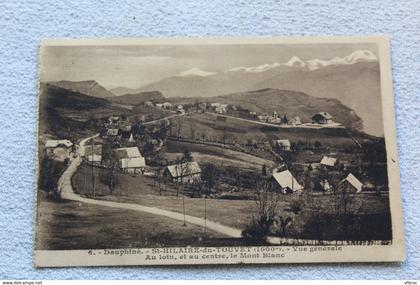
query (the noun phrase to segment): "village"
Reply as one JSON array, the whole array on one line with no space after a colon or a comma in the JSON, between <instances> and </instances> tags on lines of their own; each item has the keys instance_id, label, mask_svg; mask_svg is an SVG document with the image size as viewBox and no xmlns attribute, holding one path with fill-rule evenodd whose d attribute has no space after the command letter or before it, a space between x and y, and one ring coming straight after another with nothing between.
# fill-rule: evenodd
<instances>
[{"instance_id":1,"label":"village","mask_svg":"<svg viewBox=\"0 0 420 285\"><path fill-rule=\"evenodd\" d=\"M83 156L85 163L97 168L116 168L122 173L141 175L152 177L165 176L165 181L178 182L185 184L192 184L200 182L202 169L198 163L187 152L186 157L173 160L171 164L164 165L157 163L152 156L160 151L166 142L171 131L170 120L163 118L151 123L144 121L144 116L140 116L139 122L132 122L127 118L119 116L110 116L101 126L98 139L93 139L87 146ZM260 144L254 141L249 141L242 146L242 150L246 152L245 148L252 147L273 154L276 165L272 167L270 175L266 174L268 165L264 165L264 176L270 176L277 186L277 192L285 194L301 194L305 187L304 181L298 181L281 156L294 151L297 146L292 144L288 138L277 138ZM308 125L322 127L341 127L340 123L335 123L332 116L326 112L320 112L313 115L311 123L302 123L298 117L290 118L280 116L275 112L271 115L249 112L251 119L261 122L292 126ZM145 101L144 106L168 109L178 116L190 116L193 112L197 113L210 112L217 114L216 121L226 121L220 115L229 114L229 110L238 110L235 106L219 103L201 103L192 111L193 106L174 105L168 102L154 104L150 101ZM70 159L74 156L76 151L75 144L67 139L47 140L45 150L48 157L52 159L62 161ZM312 162L307 166L311 169L336 170L345 166L339 164L339 158L325 155L317 162ZM336 188L345 188L354 193L360 193L364 187L363 183L351 172L336 185ZM316 179L317 184L314 188L320 193L327 194L334 190L331 184L325 176ZM222 147L230 147L227 143L223 142ZM241 146L235 143L236 149L241 149Z\"/></svg>"},{"instance_id":2,"label":"village","mask_svg":"<svg viewBox=\"0 0 420 285\"><path fill-rule=\"evenodd\" d=\"M70 179L73 191L82 197L99 200L138 204L182 214L186 225L186 216L199 217L206 226L206 221L232 227L232 231L242 232L241 236L264 242L269 234L285 239L292 238L320 239L324 237L339 239L349 235L356 239L370 239L365 228L372 227L372 220L386 220L388 216L382 213L388 197L386 177L377 177L378 169L383 166L380 153L369 156L370 144L361 137L347 135L347 130L327 112L321 110L312 116L311 122L302 122L298 116L290 117L274 112L270 115L251 112L237 106L216 102L196 102L188 104L177 104L146 101L142 104L150 112L132 115L116 114L100 119L92 130L89 139L72 141L68 138L46 139L44 146L46 159L69 165L81 157L81 164ZM48 184L50 197L61 197L59 184ZM362 215L369 218L355 224L347 220L349 215L355 219ZM256 225L254 221L263 218L270 225ZM166 111L159 116L150 117L160 109ZM343 228L333 224L351 223ZM266 209L264 213L258 211L259 207ZM379 233L386 239L388 233ZM204 236L208 233L204 225Z\"/></svg>"}]
</instances>

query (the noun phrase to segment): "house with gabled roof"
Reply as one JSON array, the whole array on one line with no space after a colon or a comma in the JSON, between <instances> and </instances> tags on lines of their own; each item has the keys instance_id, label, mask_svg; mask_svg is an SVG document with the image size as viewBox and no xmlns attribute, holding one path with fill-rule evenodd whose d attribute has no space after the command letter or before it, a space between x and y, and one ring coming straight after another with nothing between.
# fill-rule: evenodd
<instances>
[{"instance_id":1,"label":"house with gabled roof","mask_svg":"<svg viewBox=\"0 0 420 285\"><path fill-rule=\"evenodd\" d=\"M293 193L302 191L304 187L298 183L298 182L289 170L285 170L281 171L274 170L272 175L279 188L281 193L285 194L289 193Z\"/></svg>"},{"instance_id":2,"label":"house with gabled roof","mask_svg":"<svg viewBox=\"0 0 420 285\"><path fill-rule=\"evenodd\" d=\"M146 162L144 157L141 154L138 148L139 147L127 147L123 148L120 148L116 149L116 154L119 160L119 166L124 172L131 173L136 173L143 172L146 166Z\"/></svg>"},{"instance_id":3,"label":"house with gabled roof","mask_svg":"<svg viewBox=\"0 0 420 285\"><path fill-rule=\"evenodd\" d=\"M46 144L45 145L45 151L48 157L54 160L61 161L63 161L71 156L70 155L72 148L73 144L70 140L64 139L60 139L62 140L47 140Z\"/></svg>"},{"instance_id":4,"label":"house with gabled roof","mask_svg":"<svg viewBox=\"0 0 420 285\"><path fill-rule=\"evenodd\" d=\"M87 145L86 144L85 149L84 156L87 161L92 163L99 164L102 162L102 145L98 144L94 145L89 145L91 144Z\"/></svg>"},{"instance_id":5,"label":"house with gabled roof","mask_svg":"<svg viewBox=\"0 0 420 285\"><path fill-rule=\"evenodd\" d=\"M289 140L287 139L280 139L276 140L273 140L271 144L272 146L272 147L280 149L280 150L289 151L291 150L291 144Z\"/></svg>"},{"instance_id":6,"label":"house with gabled roof","mask_svg":"<svg viewBox=\"0 0 420 285\"><path fill-rule=\"evenodd\" d=\"M325 112L320 112L312 116L312 122L316 124L330 124L334 123L333 118L329 113L324 111Z\"/></svg>"},{"instance_id":7,"label":"house with gabled roof","mask_svg":"<svg viewBox=\"0 0 420 285\"><path fill-rule=\"evenodd\" d=\"M347 177L340 181L338 185L337 186L337 190L341 191L345 191L351 193L357 193L361 192L363 187L363 183L358 180L352 173L348 173Z\"/></svg>"},{"instance_id":8,"label":"house with gabled roof","mask_svg":"<svg viewBox=\"0 0 420 285\"><path fill-rule=\"evenodd\" d=\"M166 176L172 181L175 182L188 183L192 183L200 180L202 171L200 167L197 162L193 161L192 162L176 163L178 164L169 165L166 167L163 173Z\"/></svg>"},{"instance_id":9,"label":"house with gabled roof","mask_svg":"<svg viewBox=\"0 0 420 285\"><path fill-rule=\"evenodd\" d=\"M323 156L323 157L320 162L321 165L329 167L334 167L336 165L337 161L337 159L333 157Z\"/></svg>"}]
</instances>

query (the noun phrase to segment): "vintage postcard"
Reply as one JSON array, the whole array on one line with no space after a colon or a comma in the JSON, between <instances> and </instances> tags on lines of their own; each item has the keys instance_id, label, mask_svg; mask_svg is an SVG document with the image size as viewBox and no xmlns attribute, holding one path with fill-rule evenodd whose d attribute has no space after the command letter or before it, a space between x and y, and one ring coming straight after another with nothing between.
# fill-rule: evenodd
<instances>
[{"instance_id":1,"label":"vintage postcard","mask_svg":"<svg viewBox=\"0 0 420 285\"><path fill-rule=\"evenodd\" d=\"M241 263L386 262L404 261L405 255L393 102L389 42L383 37L299 37L293 38L73 40L45 40L40 45L39 82L36 212L34 267L130 265L228 264Z\"/></svg>"}]
</instances>

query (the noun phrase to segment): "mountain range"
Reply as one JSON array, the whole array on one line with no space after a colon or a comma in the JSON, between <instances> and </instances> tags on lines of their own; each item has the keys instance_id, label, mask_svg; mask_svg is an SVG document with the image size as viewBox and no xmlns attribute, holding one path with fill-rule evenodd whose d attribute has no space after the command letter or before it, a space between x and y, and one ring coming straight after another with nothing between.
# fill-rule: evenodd
<instances>
[{"instance_id":1,"label":"mountain range","mask_svg":"<svg viewBox=\"0 0 420 285\"><path fill-rule=\"evenodd\" d=\"M378 135L383 135L380 84L379 60L373 52L366 50L358 50L344 57L337 57L330 59L317 59L303 60L295 56L282 63L277 62L245 67L241 66L219 72L205 71L195 67L182 72L135 89L123 87L118 87L108 91L94 81L87 81L75 85L69 84L69 81L61 81L53 83L60 87L66 88L96 97L107 98L113 101L126 101L116 99L122 95L133 94L125 97L131 102L141 102L147 92L160 91L165 98L184 97L214 97L227 94L244 92L269 88L302 92L315 97L336 99L356 112L363 120L363 130L369 134ZM281 108L282 102L278 102L277 107Z\"/></svg>"}]
</instances>

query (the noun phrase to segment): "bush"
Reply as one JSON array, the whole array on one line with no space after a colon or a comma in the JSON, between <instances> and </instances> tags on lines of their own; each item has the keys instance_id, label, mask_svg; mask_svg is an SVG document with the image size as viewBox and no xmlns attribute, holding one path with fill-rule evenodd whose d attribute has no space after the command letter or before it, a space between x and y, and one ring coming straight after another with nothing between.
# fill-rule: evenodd
<instances>
[{"instance_id":1,"label":"bush","mask_svg":"<svg viewBox=\"0 0 420 285\"><path fill-rule=\"evenodd\" d=\"M302 203L298 200L292 200L289 205L289 209L288 207L287 211L292 212L297 215L300 211L301 213L303 206L302 208Z\"/></svg>"}]
</instances>

